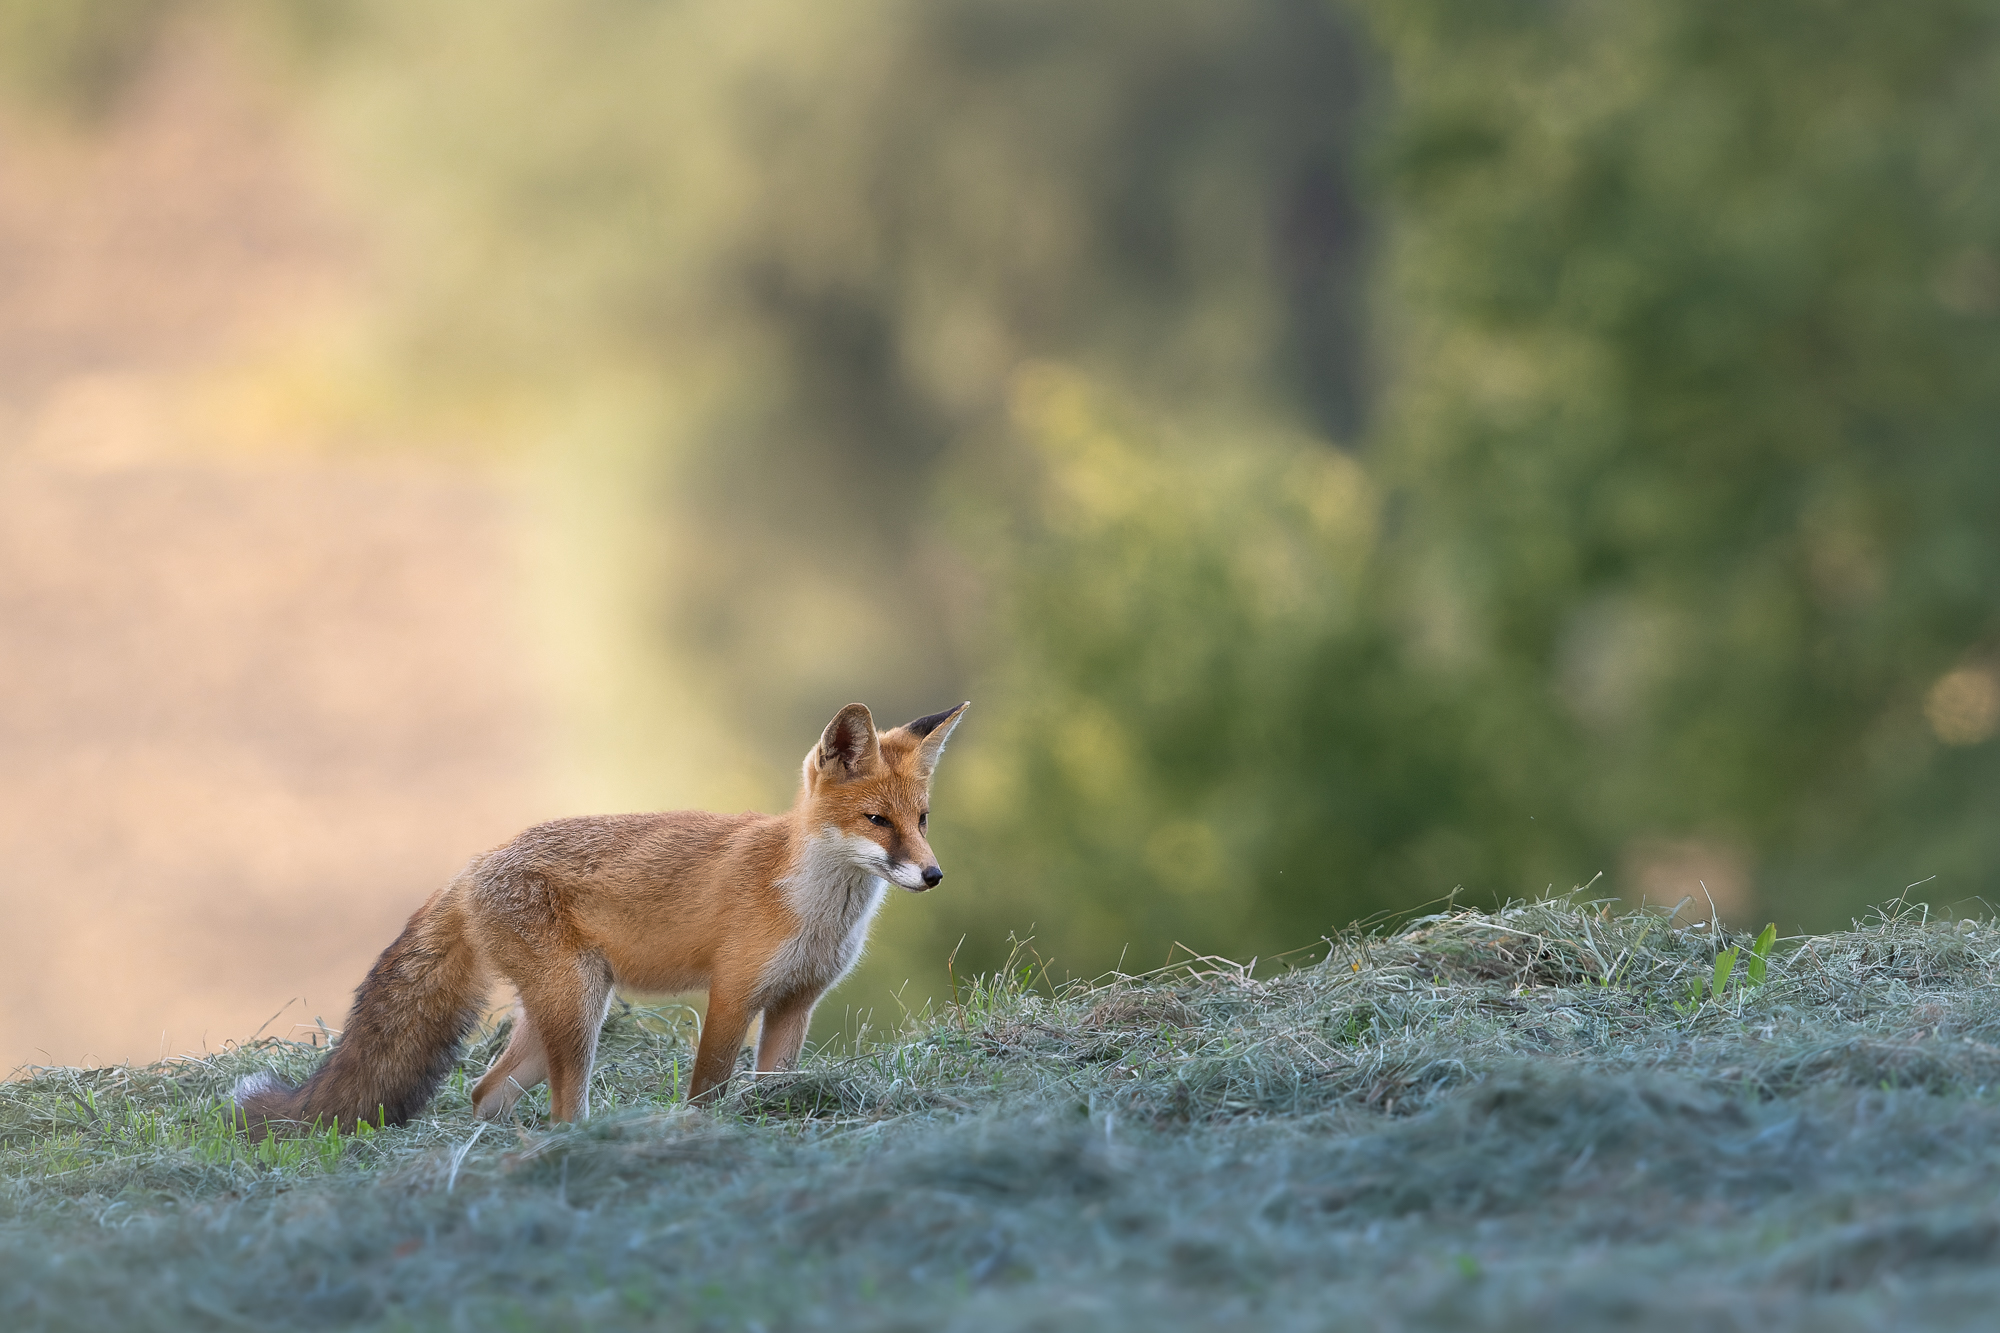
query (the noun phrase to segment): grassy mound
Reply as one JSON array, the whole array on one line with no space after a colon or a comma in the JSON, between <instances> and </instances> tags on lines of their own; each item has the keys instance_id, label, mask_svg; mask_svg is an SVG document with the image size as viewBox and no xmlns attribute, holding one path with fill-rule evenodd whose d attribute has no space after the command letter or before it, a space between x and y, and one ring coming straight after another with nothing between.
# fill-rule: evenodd
<instances>
[{"instance_id":1,"label":"grassy mound","mask_svg":"<svg viewBox=\"0 0 2000 1333\"><path fill-rule=\"evenodd\" d=\"M1031 968L984 980L896 1035L738 1089L718 1112L679 1104L694 1033L686 1011L621 1007L606 1028L588 1126L550 1130L531 1099L516 1124L479 1127L464 1092L504 1034L486 1035L427 1117L405 1128L249 1143L230 1130L223 1097L237 1076L260 1067L299 1076L322 1052L275 1041L145 1068L45 1069L0 1086L0 1324L11 1329L449 1327L1274 1328L1985 1327L2000 1292L2000 990L2000 926L1898 910L1848 932L1776 943L1560 899L1334 938L1322 961L1269 974L1211 960L1090 985L1039 988Z\"/></svg>"}]
</instances>

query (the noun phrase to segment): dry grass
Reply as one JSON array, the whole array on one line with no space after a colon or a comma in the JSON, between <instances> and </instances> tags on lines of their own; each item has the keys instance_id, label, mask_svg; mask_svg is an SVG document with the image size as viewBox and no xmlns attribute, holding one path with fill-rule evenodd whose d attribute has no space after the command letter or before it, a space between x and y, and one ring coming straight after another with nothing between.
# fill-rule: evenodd
<instances>
[{"instance_id":1,"label":"dry grass","mask_svg":"<svg viewBox=\"0 0 2000 1333\"><path fill-rule=\"evenodd\" d=\"M252 1147L228 1131L218 1098L248 1068L309 1066L313 1048L272 1042L151 1068L40 1071L0 1087L0 1322L9 1328L378 1327L1018 1328L1341 1327L1983 1327L1999 1290L2000 928L1899 909L1849 932L1778 943L1761 984L1751 984L1747 939L1561 899L1429 918L1395 934L1344 934L1320 962L1263 976L1212 959L1088 986L1037 987L1030 967L971 985L955 1005L782 1078L741 1086L722 1112L689 1111L676 1100L694 1034L686 1010L620 1009L607 1029L588 1127L549 1130L531 1105L520 1124L478 1129L457 1079L420 1123L345 1140L323 1136ZM1737 964L1717 993L1717 953L1733 946ZM465 1060L476 1072L498 1033Z\"/></svg>"}]
</instances>

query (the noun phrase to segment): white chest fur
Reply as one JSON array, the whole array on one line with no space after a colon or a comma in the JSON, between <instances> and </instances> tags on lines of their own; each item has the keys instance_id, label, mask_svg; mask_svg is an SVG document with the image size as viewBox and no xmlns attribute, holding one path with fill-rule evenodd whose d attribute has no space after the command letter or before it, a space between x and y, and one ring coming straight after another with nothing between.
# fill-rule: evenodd
<instances>
[{"instance_id":1,"label":"white chest fur","mask_svg":"<svg viewBox=\"0 0 2000 1333\"><path fill-rule=\"evenodd\" d=\"M777 884L800 923L797 931L774 955L759 982L759 1005L802 991L822 992L840 979L860 958L872 918L886 893L886 858L880 848L868 839L843 835L831 829L809 839L795 871Z\"/></svg>"}]
</instances>

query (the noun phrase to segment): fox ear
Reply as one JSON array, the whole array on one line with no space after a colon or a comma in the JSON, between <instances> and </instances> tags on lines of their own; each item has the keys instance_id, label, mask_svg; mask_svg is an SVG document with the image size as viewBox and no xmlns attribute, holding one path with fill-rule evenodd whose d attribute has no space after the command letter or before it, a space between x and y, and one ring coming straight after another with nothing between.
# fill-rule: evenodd
<instances>
[{"instance_id":1,"label":"fox ear","mask_svg":"<svg viewBox=\"0 0 2000 1333\"><path fill-rule=\"evenodd\" d=\"M948 710L917 719L903 728L921 739L917 751L919 769L926 779L933 773L950 735L969 705L969 701Z\"/></svg>"},{"instance_id":2,"label":"fox ear","mask_svg":"<svg viewBox=\"0 0 2000 1333\"><path fill-rule=\"evenodd\" d=\"M861 776L875 768L880 759L879 742L869 709L859 703L851 703L841 710L823 732L816 753L817 762L821 773L835 781Z\"/></svg>"}]
</instances>

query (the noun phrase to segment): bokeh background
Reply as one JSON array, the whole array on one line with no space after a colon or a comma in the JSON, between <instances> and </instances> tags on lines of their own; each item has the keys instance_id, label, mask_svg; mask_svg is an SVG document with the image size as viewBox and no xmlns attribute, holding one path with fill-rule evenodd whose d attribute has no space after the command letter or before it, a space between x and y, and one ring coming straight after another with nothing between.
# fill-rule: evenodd
<instances>
[{"instance_id":1,"label":"bokeh background","mask_svg":"<svg viewBox=\"0 0 2000 1333\"><path fill-rule=\"evenodd\" d=\"M2000 5L1717 0L1145 0L348 0L0 0L0 1064L152 1057L344 1015L349 990L406 913L470 854L554 814L685 805L782 808L818 728L852 698L889 723L972 698L935 793L943 889L887 905L869 962L824 1006L822 1032L919 1005L1028 937L1059 974L1157 966L1173 948L1268 958L1371 913L1568 889L1823 928L1901 894L1974 907L2000 884Z\"/></svg>"}]
</instances>

